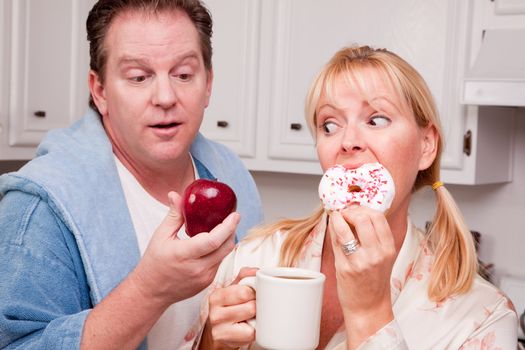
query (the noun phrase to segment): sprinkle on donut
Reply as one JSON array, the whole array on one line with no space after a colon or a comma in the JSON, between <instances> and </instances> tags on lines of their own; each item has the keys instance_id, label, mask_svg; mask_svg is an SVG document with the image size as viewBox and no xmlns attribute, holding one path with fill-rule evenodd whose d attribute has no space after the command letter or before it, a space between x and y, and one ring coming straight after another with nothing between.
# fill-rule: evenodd
<instances>
[{"instance_id":1,"label":"sprinkle on donut","mask_svg":"<svg viewBox=\"0 0 525 350\"><path fill-rule=\"evenodd\" d=\"M328 169L322 177L319 187L319 195L323 203L324 208L331 211L343 209L351 203L356 203L384 212L390 207L395 194L395 189L394 182L389 172L380 163L369 163L355 169L347 169L341 165L336 165Z\"/></svg>"}]
</instances>

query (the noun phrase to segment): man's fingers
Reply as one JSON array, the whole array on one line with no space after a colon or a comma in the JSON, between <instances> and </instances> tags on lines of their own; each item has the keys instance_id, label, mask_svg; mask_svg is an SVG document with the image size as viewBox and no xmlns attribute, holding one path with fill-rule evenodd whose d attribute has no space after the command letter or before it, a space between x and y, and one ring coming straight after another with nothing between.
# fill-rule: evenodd
<instances>
[{"instance_id":1,"label":"man's fingers","mask_svg":"<svg viewBox=\"0 0 525 350\"><path fill-rule=\"evenodd\" d=\"M156 234L161 234L162 236L175 238L178 231L183 224L183 218L181 210L182 204L182 199L176 192L172 191L168 193L169 209L168 213L159 226L156 231Z\"/></svg>"},{"instance_id":2,"label":"man's fingers","mask_svg":"<svg viewBox=\"0 0 525 350\"><path fill-rule=\"evenodd\" d=\"M203 232L187 240L181 241L186 244L190 255L194 257L202 257L216 252L225 255L234 248L234 239L235 231L240 220L240 215L236 212L229 214L224 221L209 232ZM227 251L225 252L218 252L222 249Z\"/></svg>"}]
</instances>

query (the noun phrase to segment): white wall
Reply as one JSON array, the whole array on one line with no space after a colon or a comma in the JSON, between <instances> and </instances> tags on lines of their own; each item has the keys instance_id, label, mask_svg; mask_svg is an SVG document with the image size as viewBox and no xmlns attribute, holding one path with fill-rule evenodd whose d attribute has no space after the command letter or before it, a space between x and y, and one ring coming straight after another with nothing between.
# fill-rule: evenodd
<instances>
[{"instance_id":1,"label":"white wall","mask_svg":"<svg viewBox=\"0 0 525 350\"><path fill-rule=\"evenodd\" d=\"M495 264L496 278L504 274L508 274L525 277L525 107L519 110L516 133L514 164L514 181L506 184L474 186L466 186L450 185L448 188L456 200L465 217L470 228L482 233L482 242L480 252L480 258L487 263L491 262ZM320 176L283 174L260 172L253 172L254 177L261 193L266 219L269 222L281 217L304 217L317 208L319 202L317 194L317 187ZM421 228L426 221L431 219L434 206L434 196L431 190L422 190L415 195L412 203L411 212L412 218Z\"/></svg>"}]
</instances>

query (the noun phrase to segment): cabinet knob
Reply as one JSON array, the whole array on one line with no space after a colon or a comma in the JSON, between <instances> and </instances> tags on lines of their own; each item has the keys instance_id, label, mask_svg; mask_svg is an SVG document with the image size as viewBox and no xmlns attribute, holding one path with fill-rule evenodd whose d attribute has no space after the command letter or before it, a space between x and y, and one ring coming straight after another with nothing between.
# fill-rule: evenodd
<instances>
[{"instance_id":1,"label":"cabinet knob","mask_svg":"<svg viewBox=\"0 0 525 350\"><path fill-rule=\"evenodd\" d=\"M223 128L229 127L227 126L229 125L227 121L217 121L217 126Z\"/></svg>"},{"instance_id":2,"label":"cabinet knob","mask_svg":"<svg viewBox=\"0 0 525 350\"><path fill-rule=\"evenodd\" d=\"M472 134L471 130L469 130L464 134L463 145L463 153L464 153L468 156L470 156L472 148Z\"/></svg>"},{"instance_id":3,"label":"cabinet knob","mask_svg":"<svg viewBox=\"0 0 525 350\"><path fill-rule=\"evenodd\" d=\"M292 123L290 126L290 127L292 130L296 130L298 131L302 129L302 124L298 123Z\"/></svg>"},{"instance_id":4,"label":"cabinet knob","mask_svg":"<svg viewBox=\"0 0 525 350\"><path fill-rule=\"evenodd\" d=\"M41 118L44 118L46 116L46 112L41 110L36 111L34 112L34 116Z\"/></svg>"}]
</instances>

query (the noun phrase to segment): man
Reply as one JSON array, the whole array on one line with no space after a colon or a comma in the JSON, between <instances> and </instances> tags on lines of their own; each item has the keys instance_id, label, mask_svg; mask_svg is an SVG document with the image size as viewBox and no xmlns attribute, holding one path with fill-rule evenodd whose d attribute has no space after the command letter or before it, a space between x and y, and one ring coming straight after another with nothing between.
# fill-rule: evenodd
<instances>
[{"instance_id":1,"label":"man","mask_svg":"<svg viewBox=\"0 0 525 350\"><path fill-rule=\"evenodd\" d=\"M260 200L252 179L237 157L223 147L204 138L198 131L210 96L213 77L211 65L211 16L198 0L100 0L92 9L87 21L91 60L89 79L92 109L77 123L68 129L51 132L39 146L36 157L19 171L0 177L0 277L0 347L32 349L81 349L183 348L190 345L197 331L199 306L206 287L211 283L220 262L233 248L235 230L241 235L261 220ZM182 224L180 194L196 177L217 179L230 185L238 195L238 213L233 213L210 232L188 238L180 228Z\"/></svg>"}]
</instances>

